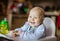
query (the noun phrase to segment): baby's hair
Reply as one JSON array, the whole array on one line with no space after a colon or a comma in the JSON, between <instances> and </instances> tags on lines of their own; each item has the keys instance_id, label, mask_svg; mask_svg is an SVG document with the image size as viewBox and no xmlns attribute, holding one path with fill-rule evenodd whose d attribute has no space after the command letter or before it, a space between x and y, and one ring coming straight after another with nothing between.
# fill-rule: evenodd
<instances>
[{"instance_id":1,"label":"baby's hair","mask_svg":"<svg viewBox=\"0 0 60 41\"><path fill-rule=\"evenodd\" d=\"M30 12L33 11L33 12L37 11L43 15L45 14L45 12L43 8L39 7L35 7L31 9Z\"/></svg>"}]
</instances>

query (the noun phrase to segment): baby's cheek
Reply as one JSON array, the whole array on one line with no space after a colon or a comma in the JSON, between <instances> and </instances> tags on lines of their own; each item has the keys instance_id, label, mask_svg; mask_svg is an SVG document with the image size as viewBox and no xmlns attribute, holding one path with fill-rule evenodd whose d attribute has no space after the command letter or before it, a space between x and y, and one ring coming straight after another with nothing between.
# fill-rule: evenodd
<instances>
[{"instance_id":1,"label":"baby's cheek","mask_svg":"<svg viewBox=\"0 0 60 41\"><path fill-rule=\"evenodd\" d=\"M29 17L28 19L28 23L30 21Z\"/></svg>"},{"instance_id":2,"label":"baby's cheek","mask_svg":"<svg viewBox=\"0 0 60 41\"><path fill-rule=\"evenodd\" d=\"M40 23L42 21L38 19L39 20L34 21L37 23Z\"/></svg>"},{"instance_id":3,"label":"baby's cheek","mask_svg":"<svg viewBox=\"0 0 60 41\"><path fill-rule=\"evenodd\" d=\"M29 22L32 20L28 19L28 23Z\"/></svg>"},{"instance_id":4,"label":"baby's cheek","mask_svg":"<svg viewBox=\"0 0 60 41\"><path fill-rule=\"evenodd\" d=\"M37 21L37 25L40 25L42 21Z\"/></svg>"}]
</instances>

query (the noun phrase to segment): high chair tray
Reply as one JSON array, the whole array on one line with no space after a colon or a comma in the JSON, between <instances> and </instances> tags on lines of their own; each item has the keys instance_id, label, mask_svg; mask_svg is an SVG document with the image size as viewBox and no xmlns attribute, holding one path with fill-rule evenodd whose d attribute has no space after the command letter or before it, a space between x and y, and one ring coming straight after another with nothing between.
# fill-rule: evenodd
<instances>
[{"instance_id":1,"label":"high chair tray","mask_svg":"<svg viewBox=\"0 0 60 41\"><path fill-rule=\"evenodd\" d=\"M0 41L13 41L13 40L2 37L0 37Z\"/></svg>"},{"instance_id":2,"label":"high chair tray","mask_svg":"<svg viewBox=\"0 0 60 41\"><path fill-rule=\"evenodd\" d=\"M9 40L14 40L12 38L6 35L2 34L0 34L0 39L3 38Z\"/></svg>"}]
</instances>

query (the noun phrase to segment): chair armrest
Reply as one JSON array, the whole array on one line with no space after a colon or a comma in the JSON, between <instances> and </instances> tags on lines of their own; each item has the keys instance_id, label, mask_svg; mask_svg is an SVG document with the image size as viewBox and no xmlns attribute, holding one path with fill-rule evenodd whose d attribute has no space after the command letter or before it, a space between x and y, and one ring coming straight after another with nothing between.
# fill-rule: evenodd
<instances>
[{"instance_id":1,"label":"chair armrest","mask_svg":"<svg viewBox=\"0 0 60 41\"><path fill-rule=\"evenodd\" d=\"M57 41L57 37L55 36L49 36L45 37L41 39L38 40L40 41Z\"/></svg>"}]
</instances>

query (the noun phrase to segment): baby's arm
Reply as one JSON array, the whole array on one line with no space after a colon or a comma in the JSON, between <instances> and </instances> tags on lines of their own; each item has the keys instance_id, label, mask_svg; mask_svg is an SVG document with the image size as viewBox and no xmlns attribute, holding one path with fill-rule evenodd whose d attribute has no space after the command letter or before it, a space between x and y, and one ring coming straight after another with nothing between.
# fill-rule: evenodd
<instances>
[{"instance_id":1,"label":"baby's arm","mask_svg":"<svg viewBox=\"0 0 60 41\"><path fill-rule=\"evenodd\" d=\"M14 37L19 36L19 34L26 31L28 25L27 21L23 26L12 31L12 36Z\"/></svg>"},{"instance_id":2,"label":"baby's arm","mask_svg":"<svg viewBox=\"0 0 60 41\"><path fill-rule=\"evenodd\" d=\"M27 29L29 25L28 26L28 22L26 22L23 26L12 31L12 35L13 37L18 36L23 32L25 32Z\"/></svg>"}]
</instances>

